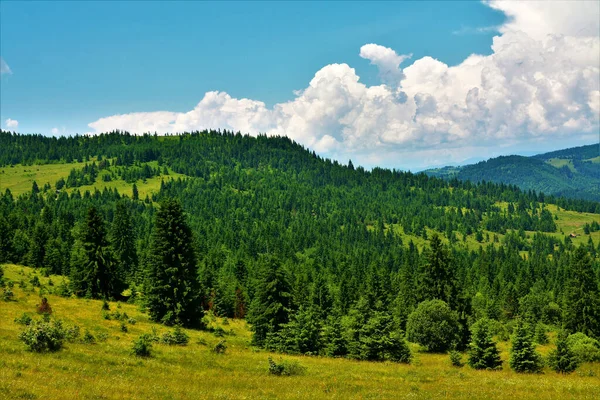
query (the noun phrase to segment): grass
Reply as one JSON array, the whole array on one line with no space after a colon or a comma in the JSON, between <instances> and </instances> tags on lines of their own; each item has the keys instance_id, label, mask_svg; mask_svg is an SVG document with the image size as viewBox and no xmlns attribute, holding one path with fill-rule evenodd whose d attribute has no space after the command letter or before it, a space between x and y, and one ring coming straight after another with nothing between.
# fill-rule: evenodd
<instances>
[{"instance_id":1,"label":"grass","mask_svg":"<svg viewBox=\"0 0 600 400\"><path fill-rule=\"evenodd\" d=\"M60 164L48 164L25 166L19 164L14 166L9 166L0 168L0 193L9 188L15 198L16 197L31 190L34 180L38 185L41 191L45 184L49 184L54 189L56 182L61 178L67 179L72 169L80 169L84 167L86 163L72 163L70 164L62 163ZM125 194L131 197L132 191L132 184L119 179L108 182L103 182L100 175L94 184L81 186L77 188L72 188L66 189L69 193L76 189L83 193L88 190L92 193L95 189L102 190L106 187L111 190L116 188L121 194ZM182 178L186 176L176 173L169 169L169 175L162 174L144 181L138 180L136 184L138 188L139 197L143 200L146 196L159 191L161 181L164 180ZM146 163L155 169L158 165L157 162ZM115 167L109 167L109 171Z\"/></svg>"},{"instance_id":2,"label":"grass","mask_svg":"<svg viewBox=\"0 0 600 400\"><path fill-rule=\"evenodd\" d=\"M67 343L64 349L56 353L36 354L26 351L24 345L16 338L22 327L12 321L24 312L33 313L39 300L39 289L21 288L14 284L15 301L0 303L0 399L275 399L369 399L412 398L421 399L444 398L494 399L507 398L530 399L595 399L600 389L600 364L585 364L572 375L559 375L547 369L540 375L515 374L507 366L509 343L499 343L505 368L501 371L476 371L466 367L451 367L448 355L419 353L416 346L411 345L417 358L412 365L356 361L318 357L278 355L249 347L250 333L244 321L230 320L228 324L214 317L210 324L234 333L225 337L228 347L225 354L216 354L210 349L222 339L209 332L186 330L191 342L185 347L154 344L154 356L145 360L130 355L132 341L141 334L151 332L153 327L163 334L168 328L152 323L135 305L121 304L119 310L138 320L135 325L128 324L128 332L122 332L118 321L106 320L101 317L101 301L63 298L51 294L47 295L55 316L68 324L78 324L83 332L87 329L95 335L106 332L108 340L94 344ZM301 376L281 377L268 374L268 356L277 362L281 359L299 362L307 371ZM28 282L34 271L26 267L6 265L4 269L6 278L17 282L21 280ZM539 351L546 354L552 346L542 346ZM117 303L110 302L111 311L117 310ZM48 278L40 277L42 284L47 286ZM52 276L56 285L63 278Z\"/></svg>"},{"instance_id":3,"label":"grass","mask_svg":"<svg viewBox=\"0 0 600 400\"><path fill-rule=\"evenodd\" d=\"M576 170L572 162L573 161L569 159L557 158L552 158L548 160L545 162L556 168L560 168L566 165L572 172L576 172Z\"/></svg>"}]
</instances>

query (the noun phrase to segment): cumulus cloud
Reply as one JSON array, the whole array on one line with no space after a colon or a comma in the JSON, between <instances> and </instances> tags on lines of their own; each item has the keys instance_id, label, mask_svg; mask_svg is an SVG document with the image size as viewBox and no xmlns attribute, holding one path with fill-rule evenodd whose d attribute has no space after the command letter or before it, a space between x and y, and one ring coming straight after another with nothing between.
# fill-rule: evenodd
<instances>
[{"instance_id":1,"label":"cumulus cloud","mask_svg":"<svg viewBox=\"0 0 600 400\"><path fill-rule=\"evenodd\" d=\"M106 117L88 124L97 133L121 128L132 132L177 132L208 128L219 128L256 134L285 135L328 156L344 160L350 157L367 165L415 166L473 157L486 148L544 140L575 139L597 133L600 125L600 41L597 22L600 18L599 2L542 3L487 1L490 7L503 11L508 17L507 23L498 28L501 34L493 38L490 56L473 54L457 65L450 66L432 57L423 57L402 69L400 65L410 57L376 44L367 44L360 49L359 55L378 68L382 83L371 87L362 83L355 70L347 64L330 64L317 71L305 89L297 91L293 99L269 108L261 101L234 98L223 92L208 92L193 110L186 112L143 112Z\"/></svg>"},{"instance_id":2,"label":"cumulus cloud","mask_svg":"<svg viewBox=\"0 0 600 400\"><path fill-rule=\"evenodd\" d=\"M14 120L9 118L5 120L5 126L8 128L17 128L19 123L17 120Z\"/></svg>"},{"instance_id":3,"label":"cumulus cloud","mask_svg":"<svg viewBox=\"0 0 600 400\"><path fill-rule=\"evenodd\" d=\"M10 68L6 62L0 57L0 75L8 74L12 74L12 72Z\"/></svg>"}]
</instances>

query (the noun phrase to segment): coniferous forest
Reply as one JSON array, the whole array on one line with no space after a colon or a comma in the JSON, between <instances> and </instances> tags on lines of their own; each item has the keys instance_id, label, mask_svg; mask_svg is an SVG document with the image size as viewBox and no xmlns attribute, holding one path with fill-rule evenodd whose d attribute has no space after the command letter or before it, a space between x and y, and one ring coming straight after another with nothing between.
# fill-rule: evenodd
<instances>
[{"instance_id":1,"label":"coniferous forest","mask_svg":"<svg viewBox=\"0 0 600 400\"><path fill-rule=\"evenodd\" d=\"M493 337L513 336L514 347L509 366L518 372L537 372L541 365L532 343L545 337L545 326L560 329L562 343L554 357L558 368L570 369L568 338L578 334L590 343L600 340L600 244L591 240L575 245L567 231L559 235L555 210L592 213L597 216L587 229L595 230L600 220L600 203L521 191L514 185L439 179L421 174L378 168L370 170L322 158L287 138L245 135L224 131L201 131L172 136L134 135L119 131L99 135L54 138L0 131L0 169L31 165L86 163L84 168L69 168L68 176L50 185L33 184L29 192L14 196L7 188L0 193L0 263L23 264L43 273L69 276L69 284L59 288L62 296L125 301L142 305L152 320L170 326L205 329L204 314L245 320L250 324L254 346L285 353L410 362L412 357L407 340L431 352L468 351L472 368L497 369L501 364ZM159 191L140 197L136 185L157 176L162 178ZM128 191L103 188L103 183L118 179L128 182ZM96 185L96 190L79 191L82 185Z\"/></svg>"}]
</instances>

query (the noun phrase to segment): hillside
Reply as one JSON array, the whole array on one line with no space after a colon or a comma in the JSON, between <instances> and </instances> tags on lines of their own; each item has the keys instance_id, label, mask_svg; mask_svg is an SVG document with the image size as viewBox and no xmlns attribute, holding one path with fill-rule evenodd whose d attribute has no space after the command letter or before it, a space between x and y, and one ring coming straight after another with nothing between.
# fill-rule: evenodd
<instances>
[{"instance_id":1,"label":"hillside","mask_svg":"<svg viewBox=\"0 0 600 400\"><path fill-rule=\"evenodd\" d=\"M445 178L455 178L474 182L485 181L515 185L524 190L533 190L550 195L569 197L600 201L600 170L598 145L589 145L537 155L532 157L512 156L503 156L480 162L476 164L457 167L447 167L424 171L427 175Z\"/></svg>"},{"instance_id":2,"label":"hillside","mask_svg":"<svg viewBox=\"0 0 600 400\"><path fill-rule=\"evenodd\" d=\"M285 137L250 136L232 132L204 131L164 137L116 132L87 137L58 138L0 133L0 224L0 263L6 264L0 319L12 321L47 295L56 317L108 338L90 347L77 339L55 354L28 353L15 337L22 326L3 324L0 328L0 359L12 363L0 373L0 389L12 396L34 397L50 386L50 398L81 389L81 397L95 397L98 389L116 385L128 397L183 398L182 382L193 382L190 389L195 397L235 398L294 397L394 397L397 393L426 398L445 397L503 398L507 390L496 377L510 379L514 397L552 396L568 389L573 397L586 398L596 388L587 376L597 374L600 352L586 351L575 374L562 378L547 368L544 375L518 375L508 364L509 337L518 325L525 332L555 335L560 328L591 342L600 337L600 293L600 203L523 191L514 185L466 182L379 168L369 171L323 158ZM453 347L466 352L478 321L488 321L504 361L502 372L450 368L447 352ZM163 333L173 329L164 325L182 325L193 340L185 347L155 345L155 358L137 359L129 355L132 340L155 329ZM268 375L266 360L273 353L306 366L305 375L281 378ZM101 299L109 299L114 313L118 304L136 323L103 318ZM230 350L221 356L209 351L223 338ZM175 376L172 382L148 386L151 376ZM447 317L444 323L418 323L428 315ZM56 383L39 382L38 370L56 377ZM236 335L213 336L216 324ZM419 329L446 329L439 335ZM550 347L539 346L546 355ZM16 294L11 300L7 288Z\"/></svg>"},{"instance_id":3,"label":"hillside","mask_svg":"<svg viewBox=\"0 0 600 400\"><path fill-rule=\"evenodd\" d=\"M459 368L451 366L446 355L419 352L415 345L416 359L411 365L366 362L318 357L273 354L250 346L250 333L244 321L209 317L211 328L219 327L225 332L224 336L206 331L184 330L191 337L187 346L153 345L153 357L146 359L131 356L132 341L141 334L155 332L160 335L173 330L152 322L136 305L110 302L111 312L119 311L136 320L136 324L126 323L127 332L122 332L119 321L103 319L100 300L67 299L51 293L63 281L61 276L40 277L41 287L33 287L29 282L36 272L30 268L6 264L6 277L15 282L25 282L24 287L14 286L15 300L0 304L0 399L86 399L90 398L115 399L188 399L192 398L253 399L273 398L292 399L344 399L363 398L384 399L406 397L418 398L523 399L550 399L560 397L575 399L593 399L597 393L600 362L582 365L580 374L558 375L546 368L543 375L513 373L507 366L501 371L475 371L467 367ZM63 320L65 326L79 325L81 337L87 331L98 339L93 345L72 341L60 352L41 355L25 351L17 336L24 326L12 321L26 313L36 318L35 307L42 292L49 299L54 317ZM269 375L268 357L276 360L296 361L306 370L301 375L285 377ZM222 340L226 341L227 349L224 354L215 354L211 349ZM500 342L502 358L507 365L509 343ZM538 346L542 354L547 354L552 345Z\"/></svg>"}]
</instances>

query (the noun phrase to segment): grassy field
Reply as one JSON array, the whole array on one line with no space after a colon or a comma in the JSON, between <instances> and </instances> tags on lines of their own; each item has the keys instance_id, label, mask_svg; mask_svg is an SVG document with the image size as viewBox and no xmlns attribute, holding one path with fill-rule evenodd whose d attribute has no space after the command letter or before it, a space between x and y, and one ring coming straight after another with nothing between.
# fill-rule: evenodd
<instances>
[{"instance_id":1,"label":"grassy field","mask_svg":"<svg viewBox=\"0 0 600 400\"><path fill-rule=\"evenodd\" d=\"M46 183L54 188L55 184L60 178L67 179L71 170L83 168L86 163L75 163L67 164L63 163L61 164L47 164L27 166L19 165L0 168L0 192L10 189L14 197L30 191L35 180L41 190ZM178 174L169 169L169 175L162 175L147 179L145 183L139 179L136 183L138 190L140 199L144 199L148 195L159 192L161 180L177 179L186 175ZM102 190L105 188L112 189L116 188L121 194L132 195L132 184L121 180L116 180L108 182L103 182L99 175L94 184L81 186L77 188L83 194L87 189L92 193L95 189ZM155 168L157 167L157 162L149 162L148 165ZM75 188L65 189L69 192L73 191ZM109 171L115 167L109 167Z\"/></svg>"},{"instance_id":2,"label":"grassy field","mask_svg":"<svg viewBox=\"0 0 600 400\"><path fill-rule=\"evenodd\" d=\"M185 331L191 336L188 346L170 346L155 344L153 358L141 359L130 354L131 342L142 333L150 333L153 328L163 333L170 329L153 323L135 305L110 303L112 311L119 310L138 321L128 325L128 332L122 332L118 321L102 319L100 301L62 298L51 294L46 295L53 309L53 315L68 325L75 324L97 336L103 333L109 336L106 341L94 344L68 343L57 353L36 354L27 351L17 337L23 327L12 320L26 312L33 315L40 296L40 289L29 286L22 288L14 284L15 301L0 302L0 399L328 399L421 399L444 398L495 399L597 399L600 392L600 364L584 364L572 375L559 375L547 369L540 375L516 374L507 367L509 343L500 343L505 367L500 371L475 371L466 366L461 368L451 367L447 355L421 353L414 345L415 359L412 365L370 362L302 356L277 355L249 347L250 333L244 321L211 318L211 326L221 326L228 334L223 338L205 331ZM307 369L302 376L279 377L268 374L268 356L275 359L296 360ZM7 264L4 268L6 279L28 282L34 274L33 269ZM224 354L216 354L210 350L224 338L228 347ZM44 291L51 289L46 278L40 277ZM51 276L55 288L63 277ZM553 345L538 348L545 355Z\"/></svg>"}]
</instances>

